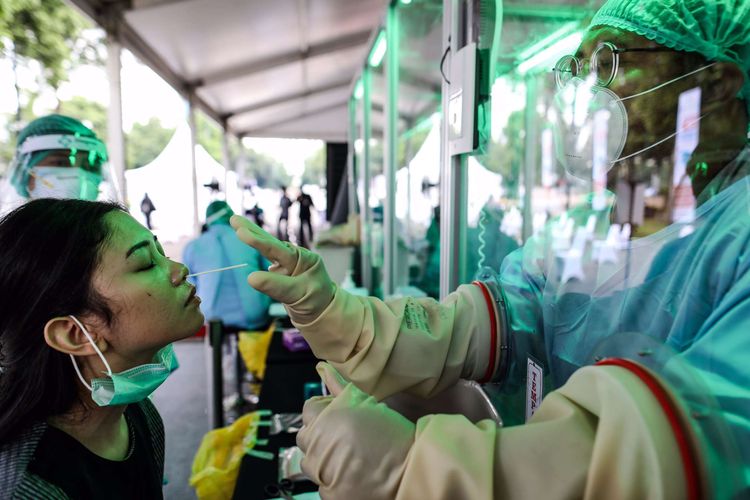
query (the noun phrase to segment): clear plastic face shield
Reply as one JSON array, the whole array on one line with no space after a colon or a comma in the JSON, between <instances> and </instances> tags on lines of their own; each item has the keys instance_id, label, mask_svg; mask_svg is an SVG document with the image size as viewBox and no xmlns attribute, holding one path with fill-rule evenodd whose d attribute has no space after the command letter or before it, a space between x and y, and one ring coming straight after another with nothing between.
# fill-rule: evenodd
<instances>
[{"instance_id":1,"label":"clear plastic face shield","mask_svg":"<svg viewBox=\"0 0 750 500\"><path fill-rule=\"evenodd\" d=\"M687 71L682 71L665 81L640 77L649 70L642 67L646 62L644 58L656 53L678 53L666 47L620 47L611 42L602 42L594 49L589 59L580 59L574 56L565 56L558 61L554 69L557 92L554 100L557 121L554 128L556 157L571 176L596 184L614 167L625 162L663 161L669 159L673 142L681 149L674 154L684 157L690 154L697 144L699 124L705 113L701 109L701 88L697 83L697 75L716 63L707 63ZM638 68L633 63L628 73L620 64L621 54L630 53L632 63L639 57ZM641 81L647 84L634 85L632 81Z\"/></svg>"},{"instance_id":2,"label":"clear plastic face shield","mask_svg":"<svg viewBox=\"0 0 750 500\"><path fill-rule=\"evenodd\" d=\"M60 198L74 198L90 200L115 197L105 194L103 197L99 186L109 177L106 148L102 142L95 138L83 137L73 134L49 134L29 137L18 146L9 176L9 186L20 199L51 197ZM9 196L4 201L14 201ZM110 182L105 182L103 187L107 187Z\"/></svg>"}]
</instances>

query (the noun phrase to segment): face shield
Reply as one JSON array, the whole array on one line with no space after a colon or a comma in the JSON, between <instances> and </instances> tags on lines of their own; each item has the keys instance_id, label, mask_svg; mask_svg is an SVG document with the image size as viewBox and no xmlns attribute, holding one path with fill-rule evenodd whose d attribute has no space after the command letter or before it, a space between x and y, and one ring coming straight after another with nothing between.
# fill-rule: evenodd
<instances>
[{"instance_id":1,"label":"face shield","mask_svg":"<svg viewBox=\"0 0 750 500\"><path fill-rule=\"evenodd\" d=\"M588 60L569 55L559 59L554 69L557 90L553 102L555 120L553 129L556 157L568 174L601 191L611 169L619 166L621 171L634 170L633 166L673 160L676 164L675 175L682 178L688 175L687 162L698 143L701 119L708 113L702 108L702 73L716 64L711 62L692 67L680 62L681 54L667 47L623 47L612 42L599 42ZM646 66L648 56L655 61L674 61L668 71L650 73ZM689 188L691 179L680 179Z\"/></svg>"},{"instance_id":2,"label":"face shield","mask_svg":"<svg viewBox=\"0 0 750 500\"><path fill-rule=\"evenodd\" d=\"M26 198L40 198L44 197L71 198L94 200L100 197L99 186L102 181L107 157L105 145L96 138L64 134L49 134L29 137L19 145L10 171L9 182L19 196Z\"/></svg>"}]
</instances>

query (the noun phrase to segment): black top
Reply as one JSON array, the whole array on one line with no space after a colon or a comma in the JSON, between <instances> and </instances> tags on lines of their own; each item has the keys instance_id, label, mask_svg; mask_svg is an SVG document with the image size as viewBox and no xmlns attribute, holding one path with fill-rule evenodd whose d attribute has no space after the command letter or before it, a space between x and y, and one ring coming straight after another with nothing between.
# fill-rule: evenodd
<instances>
[{"instance_id":1,"label":"black top","mask_svg":"<svg viewBox=\"0 0 750 500\"><path fill-rule=\"evenodd\" d=\"M303 193L297 198L297 200L300 206L300 210L299 215L302 220L309 220L311 217L311 207L313 206L313 202L311 196L307 194Z\"/></svg>"},{"instance_id":2,"label":"black top","mask_svg":"<svg viewBox=\"0 0 750 500\"><path fill-rule=\"evenodd\" d=\"M281 212L280 218L285 219L283 218L288 218L288 215L289 209L292 203L290 198L285 194L281 198L280 202Z\"/></svg>"},{"instance_id":3,"label":"black top","mask_svg":"<svg viewBox=\"0 0 750 500\"><path fill-rule=\"evenodd\" d=\"M160 469L156 463L149 428L142 410L138 405L129 405L125 412L130 436L130 445L127 458L121 461L113 461L95 455L74 438L62 431L51 426L47 427L38 445L33 458L28 467L28 471L59 487L72 499L162 499L162 476L156 472Z\"/></svg>"}]
</instances>

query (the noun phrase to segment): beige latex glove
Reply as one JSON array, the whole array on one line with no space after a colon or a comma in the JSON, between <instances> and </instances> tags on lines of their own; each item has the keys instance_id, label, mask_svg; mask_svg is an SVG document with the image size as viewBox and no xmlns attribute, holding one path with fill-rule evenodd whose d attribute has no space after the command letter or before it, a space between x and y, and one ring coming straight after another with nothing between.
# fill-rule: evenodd
<instances>
[{"instance_id":1,"label":"beige latex glove","mask_svg":"<svg viewBox=\"0 0 750 500\"><path fill-rule=\"evenodd\" d=\"M321 497L327 500L340 500L361 499L383 500L395 498L399 487L407 456L414 440L415 426L410 421L342 379L331 366L325 363L319 363L317 369L333 396L320 396L312 398L305 403L303 411L303 427L297 435L297 444L305 454L301 464L303 470L320 488Z\"/></svg>"},{"instance_id":2,"label":"beige latex glove","mask_svg":"<svg viewBox=\"0 0 750 500\"><path fill-rule=\"evenodd\" d=\"M461 378L479 380L485 373L489 362L490 326L486 302L479 288L473 285L464 285L440 303L432 299L401 299L385 302L373 297L356 297L336 287L331 281L319 256L311 252L280 241L246 219L234 215L230 221L242 241L255 248L273 263L269 272L256 271L249 276L248 282L258 290L285 304L291 320L304 336L317 357L332 362L339 371L362 390L378 399L403 391L424 397L430 397L453 385Z\"/></svg>"},{"instance_id":3,"label":"beige latex glove","mask_svg":"<svg viewBox=\"0 0 750 500\"><path fill-rule=\"evenodd\" d=\"M518 499L631 499L674 500L687 498L680 454L673 431L657 400L643 382L626 369L611 366L579 369L562 388L547 395L537 411L527 424L501 429L488 419L475 424L458 415L432 415L420 419L396 500L423 498L433 500L470 499L475 500Z\"/></svg>"},{"instance_id":4,"label":"beige latex glove","mask_svg":"<svg viewBox=\"0 0 750 500\"><path fill-rule=\"evenodd\" d=\"M479 288L473 285L464 285L441 302L428 298L423 299L405 298L385 302L375 298L354 296L339 289L328 307L312 322L295 322L318 358L328 360L339 372L365 392L380 400L399 392L405 391L421 397L431 397L456 383L460 378L478 380L484 375L489 361L490 328L486 302Z\"/></svg>"},{"instance_id":5,"label":"beige latex glove","mask_svg":"<svg viewBox=\"0 0 750 500\"><path fill-rule=\"evenodd\" d=\"M315 320L333 299L336 289L335 284L331 281L319 256L307 250L279 240L245 218L235 215L230 218L230 223L240 240L256 249L267 259L272 262L269 271L256 271L248 276L248 283L256 289L285 305L292 321L305 323Z\"/></svg>"},{"instance_id":6,"label":"beige latex glove","mask_svg":"<svg viewBox=\"0 0 750 500\"><path fill-rule=\"evenodd\" d=\"M473 424L461 415L431 415L420 419L415 426L349 384L327 364L318 367L325 384L339 396L313 398L306 403L303 414L304 426L297 437L298 444L306 454L302 464L304 471L319 485L323 499L383 499L410 500L423 498L433 500L550 499L686 499L686 481L674 432L659 403L649 388L629 370L613 366L586 367L576 372L562 388L547 395L538 410L527 424L502 429L489 419Z\"/></svg>"}]
</instances>

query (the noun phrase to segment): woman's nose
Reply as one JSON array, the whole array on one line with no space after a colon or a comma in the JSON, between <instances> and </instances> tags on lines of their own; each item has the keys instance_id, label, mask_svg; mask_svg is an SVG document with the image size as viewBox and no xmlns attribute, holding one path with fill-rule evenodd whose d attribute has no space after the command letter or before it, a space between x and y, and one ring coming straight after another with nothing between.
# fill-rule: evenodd
<instances>
[{"instance_id":1,"label":"woman's nose","mask_svg":"<svg viewBox=\"0 0 750 500\"><path fill-rule=\"evenodd\" d=\"M180 263L175 262L171 262L171 282L174 286L178 286L184 282L188 274L188 270L186 266Z\"/></svg>"}]
</instances>

